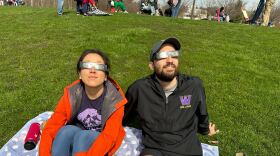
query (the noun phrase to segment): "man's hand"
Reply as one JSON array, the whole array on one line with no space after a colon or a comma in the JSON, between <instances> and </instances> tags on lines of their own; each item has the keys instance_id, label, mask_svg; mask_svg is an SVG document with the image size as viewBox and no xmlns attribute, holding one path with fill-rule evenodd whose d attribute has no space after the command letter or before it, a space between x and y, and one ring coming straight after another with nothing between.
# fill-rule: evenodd
<instances>
[{"instance_id":1,"label":"man's hand","mask_svg":"<svg viewBox=\"0 0 280 156\"><path fill-rule=\"evenodd\" d=\"M219 131L220 130L216 129L216 125L210 122L209 125L209 131L208 136L212 136L219 133Z\"/></svg>"}]
</instances>

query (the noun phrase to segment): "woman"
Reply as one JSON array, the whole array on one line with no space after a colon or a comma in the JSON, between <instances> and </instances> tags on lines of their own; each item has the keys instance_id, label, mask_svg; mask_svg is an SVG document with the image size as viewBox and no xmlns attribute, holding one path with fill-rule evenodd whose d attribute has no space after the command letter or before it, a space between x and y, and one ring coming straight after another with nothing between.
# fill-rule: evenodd
<instances>
[{"instance_id":1,"label":"woman","mask_svg":"<svg viewBox=\"0 0 280 156\"><path fill-rule=\"evenodd\" d=\"M95 49L84 51L77 62L77 69L80 79L68 86L64 90L64 94L60 100L53 114L46 124L43 130L39 150L39 156L57 156L55 155L64 156L72 155L79 156L89 155L94 156L113 155L121 144L125 134L122 124L122 120L124 112L124 106L127 101L121 89L115 81L109 77L109 69L110 67L108 58L102 51Z\"/></svg>"}]
</instances>

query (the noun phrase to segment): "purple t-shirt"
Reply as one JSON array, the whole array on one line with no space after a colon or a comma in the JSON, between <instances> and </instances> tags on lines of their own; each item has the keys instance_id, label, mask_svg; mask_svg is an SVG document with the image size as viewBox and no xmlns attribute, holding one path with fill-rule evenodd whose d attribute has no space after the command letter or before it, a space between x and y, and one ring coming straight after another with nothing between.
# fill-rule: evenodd
<instances>
[{"instance_id":1,"label":"purple t-shirt","mask_svg":"<svg viewBox=\"0 0 280 156\"><path fill-rule=\"evenodd\" d=\"M92 100L88 97L84 89L83 88L82 95L82 103L76 117L76 121L82 125L83 125L84 128L88 130L94 130L101 131L101 110L103 101L106 94L106 87L105 87L103 92L101 96L100 96L96 99Z\"/></svg>"}]
</instances>

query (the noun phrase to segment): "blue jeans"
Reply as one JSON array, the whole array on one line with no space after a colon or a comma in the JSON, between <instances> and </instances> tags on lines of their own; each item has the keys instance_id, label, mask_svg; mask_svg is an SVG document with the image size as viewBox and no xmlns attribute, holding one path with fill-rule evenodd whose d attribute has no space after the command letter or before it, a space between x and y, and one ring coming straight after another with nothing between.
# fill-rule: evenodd
<instances>
[{"instance_id":1,"label":"blue jeans","mask_svg":"<svg viewBox=\"0 0 280 156\"><path fill-rule=\"evenodd\" d=\"M85 3L84 5L83 3L82 11L84 14L88 12L90 8L90 3Z\"/></svg>"},{"instance_id":2,"label":"blue jeans","mask_svg":"<svg viewBox=\"0 0 280 156\"><path fill-rule=\"evenodd\" d=\"M76 0L76 4L77 2L76 7L76 12L78 13L82 13L82 0Z\"/></svg>"},{"instance_id":3,"label":"blue jeans","mask_svg":"<svg viewBox=\"0 0 280 156\"><path fill-rule=\"evenodd\" d=\"M57 0L57 13L61 15L63 14L63 8L64 0Z\"/></svg>"},{"instance_id":4,"label":"blue jeans","mask_svg":"<svg viewBox=\"0 0 280 156\"><path fill-rule=\"evenodd\" d=\"M76 126L70 125L66 125L60 129L55 138L52 145L52 156L68 156L73 155L78 152L87 151L91 146L99 134L99 132L94 130L83 130L80 128Z\"/></svg>"},{"instance_id":5,"label":"blue jeans","mask_svg":"<svg viewBox=\"0 0 280 156\"><path fill-rule=\"evenodd\" d=\"M171 9L172 15L171 13L171 17L177 17L180 10L180 8L184 0L178 0L178 1L177 5L172 7Z\"/></svg>"}]
</instances>

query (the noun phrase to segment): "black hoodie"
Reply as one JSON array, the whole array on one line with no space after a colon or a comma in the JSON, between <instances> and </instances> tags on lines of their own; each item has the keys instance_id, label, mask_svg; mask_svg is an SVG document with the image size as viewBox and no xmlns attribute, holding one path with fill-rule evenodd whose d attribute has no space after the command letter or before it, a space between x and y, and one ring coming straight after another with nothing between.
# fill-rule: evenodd
<instances>
[{"instance_id":1,"label":"black hoodie","mask_svg":"<svg viewBox=\"0 0 280 156\"><path fill-rule=\"evenodd\" d=\"M188 77L178 73L177 80L177 87L171 95L169 95L167 100L164 92L161 86L157 80L154 74L136 81L127 90L126 95L128 103L125 107L125 116L123 122L125 126L131 126L139 128L134 123L140 123L140 127L143 132L143 143L146 148L150 148L158 150L165 156L173 156L178 155L182 156L191 155L202 155L202 151L201 144L197 136L197 132L204 134L208 134L208 115L206 107L204 88L200 79L196 77Z\"/></svg>"}]
</instances>

